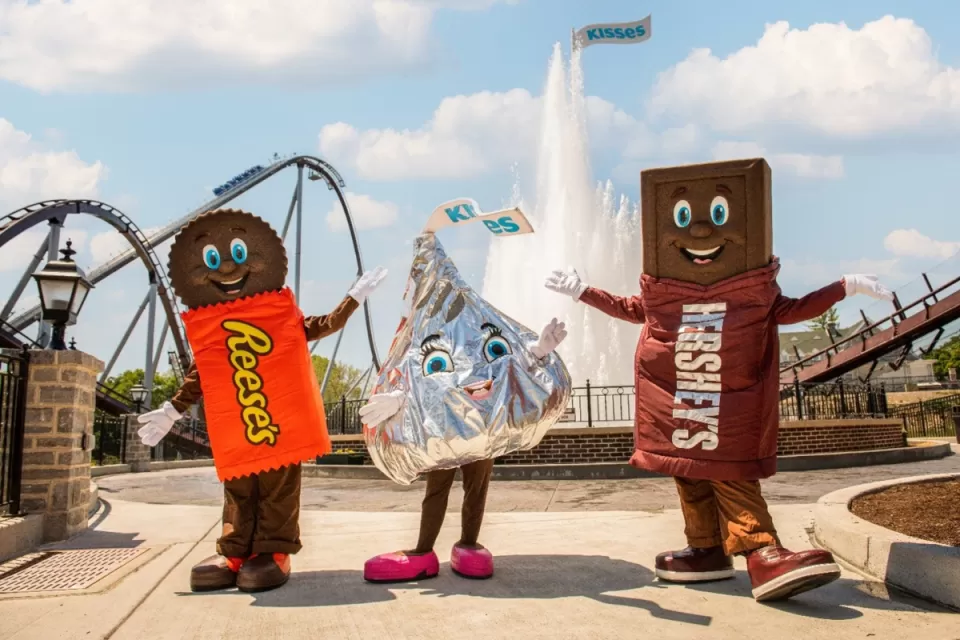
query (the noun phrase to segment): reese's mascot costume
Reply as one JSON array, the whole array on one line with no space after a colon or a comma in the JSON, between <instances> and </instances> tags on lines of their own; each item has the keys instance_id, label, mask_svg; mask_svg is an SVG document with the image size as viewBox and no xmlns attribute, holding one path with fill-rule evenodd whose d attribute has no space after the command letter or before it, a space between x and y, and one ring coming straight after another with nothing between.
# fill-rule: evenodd
<instances>
[{"instance_id":1,"label":"reese's mascot costume","mask_svg":"<svg viewBox=\"0 0 960 640\"><path fill-rule=\"evenodd\" d=\"M643 260L640 296L620 297L585 285L575 273L554 272L545 285L625 321L644 324L635 357L636 393L635 452L629 462L635 467L675 477L685 523L687 549L660 554L656 559L656 574L665 581L696 582L733 578L732 554L745 555L755 598L759 601L784 599L835 580L841 573L830 552L815 550L795 553L782 548L758 481L775 474L779 415L779 325L799 323L821 315L846 296L861 292L881 299L892 296L873 276L851 275L796 300L783 295L776 281L779 264L772 254L771 170L763 158L648 170L641 173Z\"/></svg>"},{"instance_id":2,"label":"reese's mascot costume","mask_svg":"<svg viewBox=\"0 0 960 640\"><path fill-rule=\"evenodd\" d=\"M372 582L398 582L435 577L439 571L439 560L433 548L441 529L456 471L460 468L464 489L460 538L451 551L450 566L455 573L470 578L490 578L494 570L492 554L478 542L494 458L538 445L546 431L560 419L572 391L568 372L554 349L567 336L563 324L553 320L539 336L496 309L469 288L431 230L418 237L404 301L408 305L368 403L361 410L367 449L376 466L397 483L408 485L426 473L426 487L416 548L383 554L366 561L363 578ZM518 209L479 216L472 201L456 201L440 207L456 223L481 219L495 235L533 231Z\"/></svg>"},{"instance_id":3,"label":"reese's mascot costume","mask_svg":"<svg viewBox=\"0 0 960 640\"><path fill-rule=\"evenodd\" d=\"M224 484L223 527L216 554L191 569L191 589L195 591L237 587L245 592L276 588L288 581L291 555L300 551L299 518L302 461L331 451L320 392L306 344L340 330L387 273L379 268L362 276L339 305L330 315L304 317L286 283L287 261L282 240L267 223L252 214L236 210L218 210L203 214L182 228L171 247L169 270L172 287L188 308L182 317L195 360L176 395L159 409L140 416L140 437L150 446L156 445L189 407L203 398L208 434L218 476Z\"/></svg>"}]
</instances>

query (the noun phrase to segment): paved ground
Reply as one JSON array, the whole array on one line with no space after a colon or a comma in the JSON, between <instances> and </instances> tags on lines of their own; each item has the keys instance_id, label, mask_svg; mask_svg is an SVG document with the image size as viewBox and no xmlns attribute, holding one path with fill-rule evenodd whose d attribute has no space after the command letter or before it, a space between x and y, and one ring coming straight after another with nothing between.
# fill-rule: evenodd
<instances>
[{"instance_id":1,"label":"paved ground","mask_svg":"<svg viewBox=\"0 0 960 640\"><path fill-rule=\"evenodd\" d=\"M497 481L489 494L487 510L493 512L639 511L654 512L679 508L672 479L646 478L642 479L588 481ZM915 475L960 472L960 454L939 460L924 462L835 470L781 473L763 482L765 495L770 504L798 504L813 503L824 494L853 485ZM103 498L155 504L183 504L216 506L222 504L222 490L212 467L139 474L126 474L99 478L97 482ZM405 488L387 480L364 480L303 478L302 504L304 509L367 512L418 512L423 494L423 484L419 482ZM459 511L462 494L457 482L447 508L451 511Z\"/></svg>"},{"instance_id":2,"label":"paved ground","mask_svg":"<svg viewBox=\"0 0 960 640\"><path fill-rule=\"evenodd\" d=\"M255 639L458 640L534 639L621 640L626 638L764 640L791 638L834 640L913 637L934 640L960 640L960 617L887 592L883 586L850 573L827 587L775 606L754 603L745 571L726 583L685 587L654 581L651 567L654 554L682 542L682 519L676 510L655 514L632 511L544 513L488 513L482 539L496 554L497 574L489 581L467 581L452 575L445 560L458 532L455 524L445 527L436 548L442 560L440 577L414 584L374 585L364 583L360 571L366 557L410 543L416 533L417 514L305 511L302 518L304 550L296 556L291 583L276 591L249 595L234 591L196 595L188 592L189 567L211 553L220 526L217 506L152 505L113 500L94 529L71 540L66 547L146 547L154 557L138 567L127 567L106 578L92 594L38 598L0 598L0 638L15 640L74 640L108 637L112 640ZM812 519L811 505L778 505L772 509L787 546L808 547L805 529Z\"/></svg>"}]
</instances>

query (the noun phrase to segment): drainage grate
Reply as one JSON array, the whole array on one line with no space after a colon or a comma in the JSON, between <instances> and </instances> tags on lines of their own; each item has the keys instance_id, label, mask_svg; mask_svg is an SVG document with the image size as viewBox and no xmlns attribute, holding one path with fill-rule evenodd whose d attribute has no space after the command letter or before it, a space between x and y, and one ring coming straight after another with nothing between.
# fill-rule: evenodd
<instances>
[{"instance_id":1,"label":"drainage grate","mask_svg":"<svg viewBox=\"0 0 960 640\"><path fill-rule=\"evenodd\" d=\"M145 551L144 548L113 548L109 549L92 549L53 551L30 554L4 564L0 566L0 593L39 592L49 591L80 590L88 588L95 583Z\"/></svg>"}]
</instances>

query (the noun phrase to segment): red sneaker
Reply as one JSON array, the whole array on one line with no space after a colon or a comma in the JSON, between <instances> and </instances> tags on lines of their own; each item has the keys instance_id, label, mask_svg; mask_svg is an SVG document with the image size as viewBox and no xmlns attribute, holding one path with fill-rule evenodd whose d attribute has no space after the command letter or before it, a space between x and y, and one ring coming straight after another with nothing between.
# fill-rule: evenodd
<instances>
[{"instance_id":1,"label":"red sneaker","mask_svg":"<svg viewBox=\"0 0 960 640\"><path fill-rule=\"evenodd\" d=\"M819 550L811 550L795 553L775 544L751 552L747 557L748 572L751 579L755 601L763 602L787 599L795 595L820 587L833 581L840 577L841 571L830 552Z\"/></svg>"},{"instance_id":2,"label":"red sneaker","mask_svg":"<svg viewBox=\"0 0 960 640\"><path fill-rule=\"evenodd\" d=\"M688 547L682 550L662 553L657 556L655 564L656 568L655 572L657 577L665 581L676 582L703 582L714 581L732 578L735 574L731 559L724 552L721 546L702 549Z\"/></svg>"}]
</instances>

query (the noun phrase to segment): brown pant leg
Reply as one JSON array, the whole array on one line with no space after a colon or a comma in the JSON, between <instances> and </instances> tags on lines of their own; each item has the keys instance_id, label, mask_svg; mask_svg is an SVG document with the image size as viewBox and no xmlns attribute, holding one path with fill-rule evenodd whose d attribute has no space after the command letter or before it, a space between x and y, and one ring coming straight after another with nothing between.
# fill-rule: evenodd
<instances>
[{"instance_id":1,"label":"brown pant leg","mask_svg":"<svg viewBox=\"0 0 960 640\"><path fill-rule=\"evenodd\" d=\"M690 479L675 477L675 481L680 499L681 507L685 522L685 533L689 547L702 549L720 546L722 542L718 507L710 481Z\"/></svg>"},{"instance_id":2,"label":"brown pant leg","mask_svg":"<svg viewBox=\"0 0 960 640\"><path fill-rule=\"evenodd\" d=\"M720 524L724 535L723 545L727 555L740 554L774 544L778 544L778 537L767 505L761 494L761 487L759 481L718 481L712 483L720 516Z\"/></svg>"},{"instance_id":3,"label":"brown pant leg","mask_svg":"<svg viewBox=\"0 0 960 640\"><path fill-rule=\"evenodd\" d=\"M485 508L487 493L492 473L493 459L479 461L465 465L461 469L463 479L464 497L461 516L462 524L461 537L459 543L468 546L476 545L481 527Z\"/></svg>"},{"instance_id":4,"label":"brown pant leg","mask_svg":"<svg viewBox=\"0 0 960 640\"><path fill-rule=\"evenodd\" d=\"M455 477L456 469L446 469L428 472L426 482L426 492L422 504L420 529L419 538L415 553L425 553L432 551L442 526L448 502L449 493Z\"/></svg>"},{"instance_id":5,"label":"brown pant leg","mask_svg":"<svg viewBox=\"0 0 960 640\"><path fill-rule=\"evenodd\" d=\"M253 539L253 553L272 553L295 554L302 548L300 539L299 520L301 484L301 464L295 464L258 474L259 484L258 519Z\"/></svg>"},{"instance_id":6,"label":"brown pant leg","mask_svg":"<svg viewBox=\"0 0 960 640\"><path fill-rule=\"evenodd\" d=\"M224 481L224 503L222 519L222 534L217 543L217 553L226 557L248 558L252 553L253 539L257 521L258 483L256 474Z\"/></svg>"}]
</instances>

